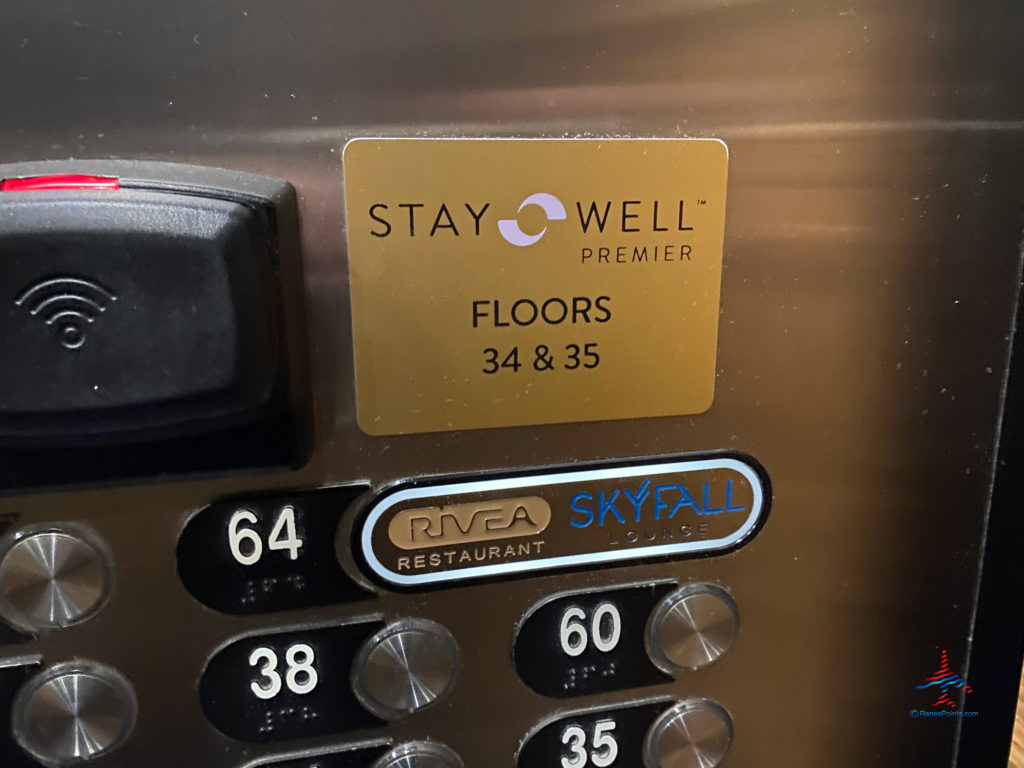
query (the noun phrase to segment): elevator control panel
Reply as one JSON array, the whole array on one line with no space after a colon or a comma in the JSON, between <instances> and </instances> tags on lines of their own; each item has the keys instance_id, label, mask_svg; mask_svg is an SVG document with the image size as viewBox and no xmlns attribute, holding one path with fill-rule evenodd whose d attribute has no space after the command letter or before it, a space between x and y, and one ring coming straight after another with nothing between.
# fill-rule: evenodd
<instances>
[{"instance_id":1,"label":"elevator control panel","mask_svg":"<svg viewBox=\"0 0 1024 768\"><path fill-rule=\"evenodd\" d=\"M402 587L420 594L403 616L383 613L371 569L349 556L382 523L372 512L404 490L354 485L219 498L192 515L180 533L176 556L180 585L203 610L238 617L269 617L205 649L203 666L186 682L208 726L232 742L282 750L324 737L340 745L332 751L304 751L300 757L259 764L297 768L459 767L465 764L450 744L460 734L427 729L419 741L388 738L389 729L452 703L460 691L485 696L488 680L473 677L480 668L507 669L536 697L537 722L524 732L514 758L517 766L716 766L729 750L734 727L725 701L668 693L700 670L726 657L737 638L741 611L727 585L662 579L636 582L614 578L598 587L553 592L524 607L516 619L494 630L498 642L473 649L458 638L467 621L495 622L504 611L466 615L450 625L421 615L436 585ZM0 547L0 612L22 656L6 659L0 673L6 764L64 766L117 755L153 693L116 668L90 659L57 661L35 651L40 640L99 618L117 591L117 552L89 526L57 522L9 530ZM723 515L747 519L751 488L716 507L707 506L714 493L700 491L704 474L685 475L688 458L555 470L541 477L519 474L471 481L506 485L498 496L487 489L468 507L460 478L419 484L415 513L386 523L392 541L407 548L420 532L442 539L420 544L424 558L451 551L482 561L511 547L507 562L525 564L516 578L530 578L533 529L542 523L548 536L572 531L582 515L572 507L580 477L598 473L610 486L647 473L689 500L698 520ZM762 514L767 513L767 477L750 458L694 459L727 463L758 488ZM678 501L664 502L649 529L672 540L680 538ZM334 621L317 618L316 608L338 605L353 609L352 617ZM645 535L620 534L622 549L643 551ZM617 495L598 491L607 510L616 509ZM605 526L636 526L635 510L628 521L605 519ZM712 536L696 523L686 542ZM667 557L702 555L676 548ZM586 705L600 695L613 704ZM377 734L377 742L366 747L366 733Z\"/></svg>"},{"instance_id":2,"label":"elevator control panel","mask_svg":"<svg viewBox=\"0 0 1024 768\"><path fill-rule=\"evenodd\" d=\"M724 662L739 638L741 607L727 582L674 574L674 564L737 552L764 526L772 502L768 474L754 457L737 452L713 451L439 475L353 477L349 482L264 488L253 479L175 510L168 537L136 507L140 527L127 539L116 529L122 510L90 519L69 509L43 521L5 515L0 536L0 751L4 768L126 765L151 751L152 713L174 694L183 721L202 724L205 744L224 744L223 756L197 752L204 765L284 768L467 768L462 746L466 728L487 730L504 717L500 690L529 704L507 702L514 741L493 764L574 768L716 766L726 757L735 730L726 697L690 683L705 667ZM40 493L105 487L295 467L306 461L312 440L295 192L285 181L220 170L163 163L96 162L0 166L0 282L10 294L0 308L0 350L10 363L0 384L0 486L10 494ZM108 624L148 579L173 585L147 598L177 604L174 621L129 625L113 635ZM148 638L171 652L163 661L178 670L158 682L137 672ZM659 146L668 153L704 150L685 143ZM367 264L360 261L363 302Z\"/></svg>"}]
</instances>

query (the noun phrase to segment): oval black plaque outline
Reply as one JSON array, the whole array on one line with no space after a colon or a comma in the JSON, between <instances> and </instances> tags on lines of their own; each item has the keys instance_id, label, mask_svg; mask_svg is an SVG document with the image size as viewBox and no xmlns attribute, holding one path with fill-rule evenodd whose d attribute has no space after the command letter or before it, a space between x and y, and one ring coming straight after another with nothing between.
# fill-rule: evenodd
<instances>
[{"instance_id":1,"label":"oval black plaque outline","mask_svg":"<svg viewBox=\"0 0 1024 768\"><path fill-rule=\"evenodd\" d=\"M684 559L730 552L747 543L763 526L771 506L771 485L766 471L755 459L739 452L722 452L667 456L551 467L534 470L518 470L436 478L424 478L396 483L373 496L363 508L352 545L360 560L378 582L397 589L427 589L489 579L534 575L555 570L573 570L605 565L628 564L669 557ZM723 538L663 545L656 545L588 554L563 556L414 575L397 574L384 566L373 551L372 538L374 527L392 506L406 499L475 493L498 490L514 491L591 479L628 478L643 475L704 471L715 469L731 469L743 475L751 485L754 501L744 523L731 534Z\"/></svg>"}]
</instances>

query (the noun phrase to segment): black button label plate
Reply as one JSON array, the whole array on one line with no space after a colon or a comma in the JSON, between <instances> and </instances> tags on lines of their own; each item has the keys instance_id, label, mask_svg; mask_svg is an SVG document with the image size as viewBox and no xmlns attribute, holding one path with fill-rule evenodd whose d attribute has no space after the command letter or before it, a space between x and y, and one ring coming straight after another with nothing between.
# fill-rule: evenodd
<instances>
[{"instance_id":1,"label":"black button label plate","mask_svg":"<svg viewBox=\"0 0 1024 768\"><path fill-rule=\"evenodd\" d=\"M326 489L224 500L211 505L192 518L183 532L178 545L178 568L181 579L191 594L209 607L229 614L250 614L301 608L367 599L371 596L349 578L338 562L335 550L336 532L342 513L358 495L367 489L363 486L346 486Z\"/></svg>"},{"instance_id":2,"label":"black button label plate","mask_svg":"<svg viewBox=\"0 0 1024 768\"><path fill-rule=\"evenodd\" d=\"M660 670L650 661L645 648L645 632L648 619L656 604L676 587L671 582L564 595L543 603L529 614L520 627L514 642L514 661L517 672L527 685L542 695L557 698L566 698L669 682L673 679Z\"/></svg>"},{"instance_id":3,"label":"black button label plate","mask_svg":"<svg viewBox=\"0 0 1024 768\"><path fill-rule=\"evenodd\" d=\"M671 698L626 706L587 710L562 717L542 727L530 736L520 750L517 760L517 768L536 768L540 766L612 766L616 768L643 768L642 750L646 733L653 721L672 704Z\"/></svg>"},{"instance_id":4,"label":"black button label plate","mask_svg":"<svg viewBox=\"0 0 1024 768\"><path fill-rule=\"evenodd\" d=\"M257 635L238 640L217 653L209 663L201 678L199 688L203 710L212 724L227 735L245 742L268 742L326 735L379 726L385 724L360 706L352 690L350 677L353 660L360 645L383 625L379 621L330 628Z\"/></svg>"},{"instance_id":5,"label":"black button label plate","mask_svg":"<svg viewBox=\"0 0 1024 768\"><path fill-rule=\"evenodd\" d=\"M25 752L16 745L11 734L12 706L18 691L22 684L27 681L32 674L38 671L39 659L32 659L23 664L18 660L0 660L0 764L5 768L38 768L38 763L30 759Z\"/></svg>"}]
</instances>

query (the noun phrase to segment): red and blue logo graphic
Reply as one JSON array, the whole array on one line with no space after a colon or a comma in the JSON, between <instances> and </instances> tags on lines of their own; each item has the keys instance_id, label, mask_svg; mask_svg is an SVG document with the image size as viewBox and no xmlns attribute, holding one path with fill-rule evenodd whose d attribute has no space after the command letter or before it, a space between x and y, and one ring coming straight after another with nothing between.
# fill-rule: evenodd
<instances>
[{"instance_id":1,"label":"red and blue logo graphic","mask_svg":"<svg viewBox=\"0 0 1024 768\"><path fill-rule=\"evenodd\" d=\"M962 690L965 694L973 692L966 680L953 672L949 665L947 650L943 649L941 653L939 669L934 673L921 685L916 685L917 689L935 688L938 696L933 706L957 709L957 704L950 695L950 689Z\"/></svg>"}]
</instances>

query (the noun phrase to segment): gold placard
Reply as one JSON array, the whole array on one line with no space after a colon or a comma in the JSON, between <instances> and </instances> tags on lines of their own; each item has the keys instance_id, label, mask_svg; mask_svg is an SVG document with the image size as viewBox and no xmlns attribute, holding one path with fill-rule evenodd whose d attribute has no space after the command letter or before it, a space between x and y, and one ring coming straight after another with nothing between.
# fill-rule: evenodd
<instances>
[{"instance_id":1,"label":"gold placard","mask_svg":"<svg viewBox=\"0 0 1024 768\"><path fill-rule=\"evenodd\" d=\"M700 413L710 408L714 391L728 152L722 141L706 139L357 139L345 146L344 159L358 422L366 433L377 435Z\"/></svg>"}]
</instances>

